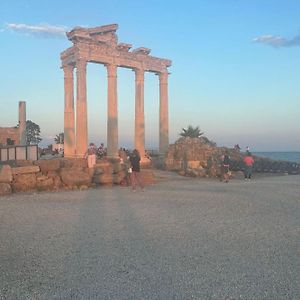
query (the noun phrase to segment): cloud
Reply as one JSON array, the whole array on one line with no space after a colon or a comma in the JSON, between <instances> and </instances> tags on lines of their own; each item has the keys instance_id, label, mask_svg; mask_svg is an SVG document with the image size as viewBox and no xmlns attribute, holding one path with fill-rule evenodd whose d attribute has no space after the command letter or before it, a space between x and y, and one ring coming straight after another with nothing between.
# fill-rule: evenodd
<instances>
[{"instance_id":1,"label":"cloud","mask_svg":"<svg viewBox=\"0 0 300 300\"><path fill-rule=\"evenodd\" d=\"M300 34L299 32L296 36L290 39L286 39L286 38L280 36L268 35L261 36L253 39L253 42L257 43L261 43L267 45L277 48L284 47L291 47L300 46Z\"/></svg>"},{"instance_id":2,"label":"cloud","mask_svg":"<svg viewBox=\"0 0 300 300\"><path fill-rule=\"evenodd\" d=\"M66 31L68 31L68 28L64 26L53 26L46 24L32 25L22 24L10 23L6 25L6 28L23 34L35 36L45 38L65 38L66 36Z\"/></svg>"}]
</instances>

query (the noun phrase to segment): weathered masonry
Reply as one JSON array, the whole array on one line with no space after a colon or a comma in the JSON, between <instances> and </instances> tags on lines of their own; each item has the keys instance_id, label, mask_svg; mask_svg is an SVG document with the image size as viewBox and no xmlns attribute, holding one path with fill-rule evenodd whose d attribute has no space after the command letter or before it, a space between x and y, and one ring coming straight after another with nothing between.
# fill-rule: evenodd
<instances>
[{"instance_id":1,"label":"weathered masonry","mask_svg":"<svg viewBox=\"0 0 300 300\"><path fill-rule=\"evenodd\" d=\"M118 157L118 110L117 87L117 68L122 67L132 69L135 73L135 148L139 150L143 158L145 151L144 88L144 72L155 72L159 77L159 149L160 153L165 153L168 147L169 141L168 90L168 67L172 65L170 60L153 57L149 55L150 49L141 47L130 51L132 45L118 42L116 31L119 25L113 24L88 29L77 27L67 33L67 37L74 45L61 53L62 67L64 74L65 103L64 122L64 152L66 157L83 157L88 145L87 110L86 67L88 62L104 64L107 69L108 84L107 123L107 153L108 157L113 158ZM73 74L76 67L76 113L74 107L74 79Z\"/></svg>"},{"instance_id":2,"label":"weathered masonry","mask_svg":"<svg viewBox=\"0 0 300 300\"><path fill-rule=\"evenodd\" d=\"M19 101L19 123L18 121L19 126L17 127L0 127L0 146L13 145L20 145L24 146L27 144L26 137L26 102L24 101Z\"/></svg>"}]
</instances>

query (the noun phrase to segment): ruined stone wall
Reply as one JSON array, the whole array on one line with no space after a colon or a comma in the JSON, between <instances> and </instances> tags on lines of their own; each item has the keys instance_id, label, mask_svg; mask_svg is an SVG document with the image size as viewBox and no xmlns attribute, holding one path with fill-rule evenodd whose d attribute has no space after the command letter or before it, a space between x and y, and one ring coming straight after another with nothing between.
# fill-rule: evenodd
<instances>
[{"instance_id":1,"label":"ruined stone wall","mask_svg":"<svg viewBox=\"0 0 300 300\"><path fill-rule=\"evenodd\" d=\"M19 128L11 127L0 127L0 145L5 145L7 144L7 140L9 137L12 141L13 139L16 146L17 145L20 143Z\"/></svg>"},{"instance_id":2,"label":"ruined stone wall","mask_svg":"<svg viewBox=\"0 0 300 300\"><path fill-rule=\"evenodd\" d=\"M10 164L0 165L0 196L4 195L8 195L14 192L43 191L54 191L62 189L67 190L72 190L77 189L81 190L100 185L124 185L129 178L128 177L126 165L118 160L98 160L94 168L88 169L86 159L73 159L61 158L63 159L41 160L36 161L24 160L19 160L15 161ZM141 174L144 184L152 184L154 181L154 176L152 170L142 170Z\"/></svg>"},{"instance_id":3,"label":"ruined stone wall","mask_svg":"<svg viewBox=\"0 0 300 300\"><path fill-rule=\"evenodd\" d=\"M164 165L167 170L176 171L181 175L197 177L216 177L220 176L221 156L226 152L228 152L230 159L230 170L236 172L245 170L245 166L243 160L246 154L236 150L223 147L217 147L206 142L200 138L190 138L181 138L172 145L169 146L167 154L165 158ZM266 158L253 156L255 161L254 168L254 172L275 173L300 174L300 164L292 162L276 161Z\"/></svg>"},{"instance_id":4,"label":"ruined stone wall","mask_svg":"<svg viewBox=\"0 0 300 300\"><path fill-rule=\"evenodd\" d=\"M217 148L212 146L201 139L197 138L180 138L174 145L170 145L165 159L165 165L167 170L180 171L185 173L191 170L195 171L195 176L208 176L208 173L212 171L212 164L215 159L219 154ZM214 176L218 172L214 169Z\"/></svg>"}]
</instances>

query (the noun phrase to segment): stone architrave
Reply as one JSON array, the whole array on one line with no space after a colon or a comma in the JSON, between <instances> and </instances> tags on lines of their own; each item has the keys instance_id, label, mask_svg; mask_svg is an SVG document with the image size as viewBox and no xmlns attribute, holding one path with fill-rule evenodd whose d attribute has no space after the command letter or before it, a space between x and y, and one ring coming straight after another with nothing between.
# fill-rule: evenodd
<instances>
[{"instance_id":1,"label":"stone architrave","mask_svg":"<svg viewBox=\"0 0 300 300\"><path fill-rule=\"evenodd\" d=\"M144 109L144 70L139 69L135 69L135 147L139 152L142 159L145 157L145 130Z\"/></svg>"},{"instance_id":2,"label":"stone architrave","mask_svg":"<svg viewBox=\"0 0 300 300\"><path fill-rule=\"evenodd\" d=\"M77 74L76 72L77 78L77 91L76 114L76 157L84 157L87 149L88 142L87 119L87 109L86 86L86 70L87 60L77 60L76 62Z\"/></svg>"},{"instance_id":3,"label":"stone architrave","mask_svg":"<svg viewBox=\"0 0 300 300\"><path fill-rule=\"evenodd\" d=\"M159 73L159 85L160 95L159 116L159 152L162 154L166 153L168 149L169 141L169 130L168 109L168 73L166 72L162 72L164 73Z\"/></svg>"},{"instance_id":4,"label":"stone architrave","mask_svg":"<svg viewBox=\"0 0 300 300\"><path fill-rule=\"evenodd\" d=\"M142 47L131 50L132 45L118 42L118 38L116 34L118 24L113 24L90 28L85 28L77 27L67 33L67 37L74 45L61 53L62 67L65 71L65 66L75 66L77 69L77 99L75 123L76 132L75 135L76 145L74 151L70 149L74 143L71 137L69 144L65 153L65 157L73 157L74 152L76 157L82 157L86 151L88 146L86 83L86 66L87 62L99 63L107 66L108 78L108 98L107 147L108 157L114 158L118 156L118 118L117 95L117 68L122 67L131 69L136 72L135 132L135 146L140 152L143 158L145 151L144 105L144 72L151 72L159 74L160 82L159 145L160 152L165 153L168 147L169 140L168 133L168 86L167 82L168 74L168 67L172 65L170 60L150 56L150 49ZM65 113L65 137L72 132L71 125L72 115L70 107L68 105L68 113ZM65 96L66 102L71 104L71 79L65 79Z\"/></svg>"},{"instance_id":5,"label":"stone architrave","mask_svg":"<svg viewBox=\"0 0 300 300\"><path fill-rule=\"evenodd\" d=\"M64 95L65 99L64 112L64 155L67 157L75 157L75 123L74 100L74 75L73 77L74 65L63 65L64 77Z\"/></svg>"}]
</instances>

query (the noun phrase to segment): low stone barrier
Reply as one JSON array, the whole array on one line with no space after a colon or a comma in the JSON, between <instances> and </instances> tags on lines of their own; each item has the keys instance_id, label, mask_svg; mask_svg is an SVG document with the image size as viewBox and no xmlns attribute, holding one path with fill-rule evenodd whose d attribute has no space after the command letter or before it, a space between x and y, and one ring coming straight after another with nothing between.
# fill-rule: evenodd
<instances>
[{"instance_id":1,"label":"low stone barrier","mask_svg":"<svg viewBox=\"0 0 300 300\"><path fill-rule=\"evenodd\" d=\"M70 159L63 158L59 159L32 161L25 161L21 160L12 162L11 165L0 165L0 195L7 195L16 192L39 191L50 191L62 189L85 189L92 186L99 185L107 185L120 184L122 180L126 177L126 167L117 160L110 161L108 160L102 160L97 162L95 168L91 169L87 168L87 163L85 159Z\"/></svg>"}]
</instances>

